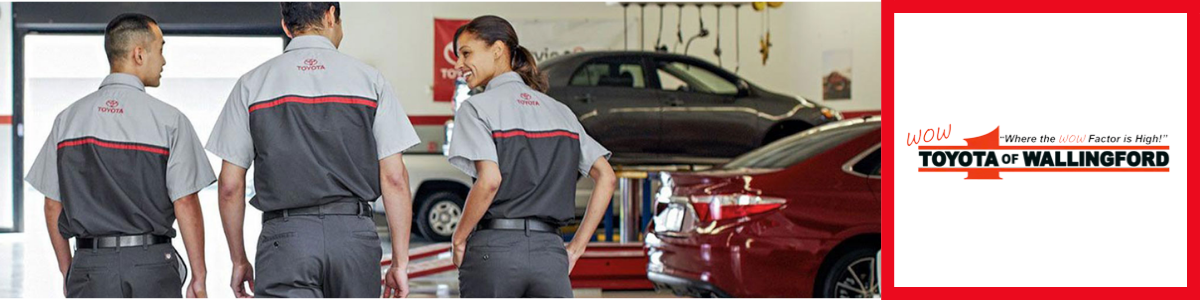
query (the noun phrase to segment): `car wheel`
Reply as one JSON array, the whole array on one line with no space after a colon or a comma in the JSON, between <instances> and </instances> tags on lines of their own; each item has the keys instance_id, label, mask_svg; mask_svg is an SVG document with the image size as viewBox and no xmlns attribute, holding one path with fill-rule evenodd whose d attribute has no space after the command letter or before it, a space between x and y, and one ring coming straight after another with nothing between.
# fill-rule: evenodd
<instances>
[{"instance_id":1,"label":"car wheel","mask_svg":"<svg viewBox=\"0 0 1200 300\"><path fill-rule=\"evenodd\" d=\"M876 274L876 254L879 248L859 248L844 253L836 258L824 274L816 297L821 298L873 298L880 290L879 279Z\"/></svg>"},{"instance_id":2,"label":"car wheel","mask_svg":"<svg viewBox=\"0 0 1200 300\"><path fill-rule=\"evenodd\" d=\"M451 192L437 192L431 194L421 201L421 206L416 216L418 229L424 237L435 242L442 242L449 241L457 227L463 208L465 201L458 194Z\"/></svg>"}]
</instances>

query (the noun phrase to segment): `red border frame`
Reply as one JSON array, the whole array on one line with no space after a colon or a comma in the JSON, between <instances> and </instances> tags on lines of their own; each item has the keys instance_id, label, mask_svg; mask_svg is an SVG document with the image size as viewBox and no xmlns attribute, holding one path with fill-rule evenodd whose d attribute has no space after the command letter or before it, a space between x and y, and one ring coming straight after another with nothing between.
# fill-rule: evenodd
<instances>
[{"instance_id":1,"label":"red border frame","mask_svg":"<svg viewBox=\"0 0 1200 300\"><path fill-rule=\"evenodd\" d=\"M894 14L899 13L1133 13L1186 13L1196 9L1186 1L1151 1L1129 2L1105 1L1040 1L1018 0L997 2L955 1L918 1L888 0L882 8L883 51L882 55L883 99L881 106L883 121L883 131L894 133L892 116L894 101ZM996 287L978 288L894 287L893 251L894 247L894 176L884 176L888 179L883 187L883 195L886 200L883 205L883 254L884 288L889 299L1017 299L1135 299L1196 297L1199 293L1191 292L1185 287L1144 288L1106 287L1093 288L1079 287ZM884 154L882 164L893 167L893 156ZM883 142L885 152L892 152L894 143ZM973 272L986 272L986 270L963 270L963 275L968 276Z\"/></svg>"}]
</instances>

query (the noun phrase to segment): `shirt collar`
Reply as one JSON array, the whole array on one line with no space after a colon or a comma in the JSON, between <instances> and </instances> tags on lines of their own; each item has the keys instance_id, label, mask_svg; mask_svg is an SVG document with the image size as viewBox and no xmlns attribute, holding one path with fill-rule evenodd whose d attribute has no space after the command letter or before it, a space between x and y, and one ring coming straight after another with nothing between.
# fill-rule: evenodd
<instances>
[{"instance_id":1,"label":"shirt collar","mask_svg":"<svg viewBox=\"0 0 1200 300\"><path fill-rule=\"evenodd\" d=\"M524 82L520 75L513 71L509 71L492 78L484 90L490 90L498 86L509 83L513 82L517 82L523 84Z\"/></svg>"},{"instance_id":2,"label":"shirt collar","mask_svg":"<svg viewBox=\"0 0 1200 300\"><path fill-rule=\"evenodd\" d=\"M335 50L337 49L328 38L318 35L304 35L293 38L289 43L285 49L285 52L287 52L299 49L312 48Z\"/></svg>"},{"instance_id":3,"label":"shirt collar","mask_svg":"<svg viewBox=\"0 0 1200 300\"><path fill-rule=\"evenodd\" d=\"M121 85L132 87L144 92L146 88L139 78L133 75L124 73L113 73L106 76L102 82L100 87L102 88L110 86Z\"/></svg>"}]
</instances>

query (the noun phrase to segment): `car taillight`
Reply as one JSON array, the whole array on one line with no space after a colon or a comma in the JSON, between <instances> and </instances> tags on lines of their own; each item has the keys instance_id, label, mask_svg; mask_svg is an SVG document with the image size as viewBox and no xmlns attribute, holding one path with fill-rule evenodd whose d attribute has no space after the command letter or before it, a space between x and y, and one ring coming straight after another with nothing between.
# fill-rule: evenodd
<instances>
[{"instance_id":1,"label":"car taillight","mask_svg":"<svg viewBox=\"0 0 1200 300\"><path fill-rule=\"evenodd\" d=\"M691 203L696 212L697 218L702 222L739 218L770 211L781 207L785 202L783 198L766 197L753 195L739 194L732 194L728 195L692 196Z\"/></svg>"}]
</instances>

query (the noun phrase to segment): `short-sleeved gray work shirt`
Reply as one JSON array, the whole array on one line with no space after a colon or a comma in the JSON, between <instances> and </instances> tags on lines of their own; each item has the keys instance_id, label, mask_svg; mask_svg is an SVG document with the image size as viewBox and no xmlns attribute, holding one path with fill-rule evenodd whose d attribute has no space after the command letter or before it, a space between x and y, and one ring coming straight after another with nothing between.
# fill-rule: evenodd
<instances>
[{"instance_id":1,"label":"short-sleeved gray work shirt","mask_svg":"<svg viewBox=\"0 0 1200 300\"><path fill-rule=\"evenodd\" d=\"M194 193L212 184L216 178L190 121L176 108L147 94L141 80L132 75L116 73L106 76L98 90L73 103L55 118L51 131L25 180L48 198L62 202L63 210L58 222L60 232L66 237L93 237L119 235L154 234L174 237L173 224L175 220L173 201Z\"/></svg>"},{"instance_id":2,"label":"short-sleeved gray work shirt","mask_svg":"<svg viewBox=\"0 0 1200 300\"><path fill-rule=\"evenodd\" d=\"M346 199L373 201L381 196L378 161L420 143L419 139L391 86L377 70L338 51L326 37L307 35L294 38L282 54L249 71L238 80L221 113L206 146L208 150L226 161L244 168L257 165L254 177L256 193L250 203L262 212L319 205Z\"/></svg>"},{"instance_id":3,"label":"short-sleeved gray work shirt","mask_svg":"<svg viewBox=\"0 0 1200 300\"><path fill-rule=\"evenodd\" d=\"M574 217L574 198L577 180L582 176L586 176L599 158L608 157L612 154L587 134L575 115L567 106L546 95L528 87L516 72L508 72L497 76L488 83L484 92L465 100L455 114L455 125L448 153L450 163L472 177L478 177L474 162L484 160L496 162L501 172L501 185L484 218L533 218L563 226Z\"/></svg>"}]
</instances>

